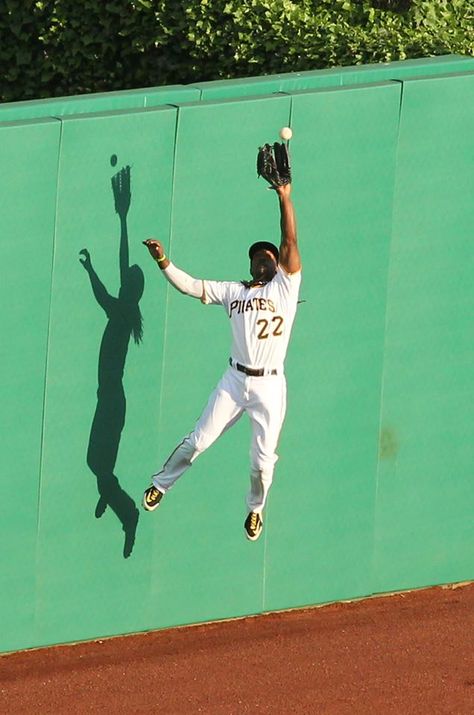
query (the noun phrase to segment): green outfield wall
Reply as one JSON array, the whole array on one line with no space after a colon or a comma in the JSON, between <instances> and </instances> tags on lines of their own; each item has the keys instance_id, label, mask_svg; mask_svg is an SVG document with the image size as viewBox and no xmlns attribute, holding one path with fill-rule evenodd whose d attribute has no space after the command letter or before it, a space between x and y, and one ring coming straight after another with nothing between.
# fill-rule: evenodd
<instances>
[{"instance_id":1,"label":"green outfield wall","mask_svg":"<svg viewBox=\"0 0 474 715\"><path fill-rule=\"evenodd\" d=\"M1 185L4 330L2 343L0 576L1 652L253 614L474 578L474 377L473 307L474 303L474 74L467 59L453 57L347 70L348 82L304 84L318 73L305 73L301 84L271 85L281 78L265 78L259 92L233 93L237 82L161 89L154 104L128 92L87 98L52 117L41 103L0 126ZM199 458L154 514L144 513L139 504L150 477L194 423L227 364L230 334L222 308L202 305L170 288L142 245L144 237L160 237L176 264L196 276L234 280L248 276L247 247L258 238L279 241L277 199L255 175L256 148L286 125L293 127L294 198L304 270L301 298L287 360L288 408L262 539L250 544L243 533L250 433L245 417Z\"/></svg>"}]
</instances>

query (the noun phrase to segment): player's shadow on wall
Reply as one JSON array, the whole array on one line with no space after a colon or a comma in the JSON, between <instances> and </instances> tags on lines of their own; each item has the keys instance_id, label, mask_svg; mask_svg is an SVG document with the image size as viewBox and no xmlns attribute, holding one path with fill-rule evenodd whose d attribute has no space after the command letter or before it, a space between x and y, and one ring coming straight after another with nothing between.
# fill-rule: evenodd
<instances>
[{"instance_id":1,"label":"player's shadow on wall","mask_svg":"<svg viewBox=\"0 0 474 715\"><path fill-rule=\"evenodd\" d=\"M120 218L121 235L119 252L120 286L118 297L111 296L93 268L89 252L85 248L81 252L81 262L89 276L94 297L106 314L107 322L100 345L98 372L97 404L91 427L87 456L87 464L96 477L99 497L95 510L95 518L100 518L109 506L120 521L125 535L123 555L127 559L132 553L139 516L138 510L134 501L121 486L114 472L122 433L126 416L126 399L123 382L123 378L130 337L139 346L143 336L142 319L139 304L144 288L144 274L137 265L129 265L127 217L131 199L130 184L130 167L126 166L111 178L116 211Z\"/></svg>"}]
</instances>

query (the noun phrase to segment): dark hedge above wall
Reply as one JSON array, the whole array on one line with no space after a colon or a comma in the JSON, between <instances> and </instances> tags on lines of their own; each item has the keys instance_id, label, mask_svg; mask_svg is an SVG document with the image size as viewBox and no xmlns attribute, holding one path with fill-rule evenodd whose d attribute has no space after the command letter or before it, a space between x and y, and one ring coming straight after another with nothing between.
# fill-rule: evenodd
<instances>
[{"instance_id":1,"label":"dark hedge above wall","mask_svg":"<svg viewBox=\"0 0 474 715\"><path fill-rule=\"evenodd\" d=\"M0 55L2 64L0 100L10 101L245 76L387 61L451 53L474 54L474 12L472 0L265 0L111 0L43 0L5 0L0 5Z\"/></svg>"}]
</instances>

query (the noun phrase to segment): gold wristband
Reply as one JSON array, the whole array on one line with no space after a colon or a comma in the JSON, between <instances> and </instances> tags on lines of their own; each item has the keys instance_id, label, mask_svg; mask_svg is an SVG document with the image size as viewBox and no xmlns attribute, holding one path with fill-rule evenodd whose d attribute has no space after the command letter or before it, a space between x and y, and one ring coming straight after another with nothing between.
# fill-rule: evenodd
<instances>
[{"instance_id":1,"label":"gold wristband","mask_svg":"<svg viewBox=\"0 0 474 715\"><path fill-rule=\"evenodd\" d=\"M160 258L155 258L156 262L159 263L160 263L166 260L166 255L164 255Z\"/></svg>"}]
</instances>

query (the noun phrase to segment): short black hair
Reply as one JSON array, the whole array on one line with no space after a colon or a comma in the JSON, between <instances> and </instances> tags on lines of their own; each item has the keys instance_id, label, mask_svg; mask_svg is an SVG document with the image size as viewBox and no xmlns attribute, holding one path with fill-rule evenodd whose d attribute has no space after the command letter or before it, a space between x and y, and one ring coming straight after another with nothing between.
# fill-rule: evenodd
<instances>
[{"instance_id":1,"label":"short black hair","mask_svg":"<svg viewBox=\"0 0 474 715\"><path fill-rule=\"evenodd\" d=\"M249 249L249 257L251 261L256 252L263 250L271 252L275 258L276 262L279 263L279 251L277 247L273 244L269 242L264 241L260 241L251 245Z\"/></svg>"}]
</instances>

